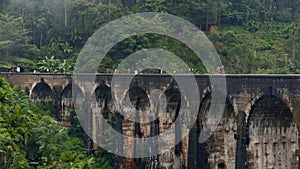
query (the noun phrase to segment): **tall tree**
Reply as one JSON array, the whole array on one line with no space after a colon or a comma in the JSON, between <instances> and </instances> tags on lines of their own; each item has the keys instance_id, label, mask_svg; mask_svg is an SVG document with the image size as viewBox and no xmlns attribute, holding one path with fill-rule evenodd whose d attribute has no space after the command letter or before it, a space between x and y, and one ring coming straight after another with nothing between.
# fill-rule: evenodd
<instances>
[{"instance_id":1,"label":"tall tree","mask_svg":"<svg viewBox=\"0 0 300 169\"><path fill-rule=\"evenodd\" d=\"M14 49L21 48L19 47L23 44L25 44L28 39L28 30L24 29L22 25L22 18L20 17L16 17L8 14L4 14L0 13L0 35L1 33L0 40L0 53L1 53L7 57L10 55L10 49Z\"/></svg>"}]
</instances>

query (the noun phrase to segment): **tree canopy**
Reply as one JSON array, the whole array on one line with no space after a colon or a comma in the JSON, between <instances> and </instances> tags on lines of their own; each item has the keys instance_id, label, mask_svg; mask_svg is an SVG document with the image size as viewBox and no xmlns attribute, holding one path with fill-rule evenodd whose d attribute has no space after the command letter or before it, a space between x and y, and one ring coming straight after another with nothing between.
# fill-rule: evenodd
<instances>
[{"instance_id":1,"label":"tree canopy","mask_svg":"<svg viewBox=\"0 0 300 169\"><path fill-rule=\"evenodd\" d=\"M63 65L57 65L58 69L50 69L54 72L70 72L78 55L88 38L102 26L113 20L132 13L141 12L161 12L173 14L189 21L206 32L218 51L227 73L299 73L299 26L300 0L268 0L264 1L250 0L184 0L67 0L0 0L0 29L1 33L0 40L0 68L22 66L27 71L40 70L41 62L45 61L46 57L58 59ZM112 72L125 57L144 48L150 48L157 47L171 51L183 59L192 68L198 73L206 73L201 61L193 59L194 55L187 47L172 38L156 35L145 34L128 38L113 47L97 70L101 73ZM208 33L212 24L218 25L218 33Z\"/></svg>"}]
</instances>

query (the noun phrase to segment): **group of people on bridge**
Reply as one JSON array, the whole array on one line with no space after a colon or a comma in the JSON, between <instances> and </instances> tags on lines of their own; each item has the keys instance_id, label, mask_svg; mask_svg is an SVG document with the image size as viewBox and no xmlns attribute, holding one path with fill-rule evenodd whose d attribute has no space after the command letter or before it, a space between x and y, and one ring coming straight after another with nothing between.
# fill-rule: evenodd
<instances>
[{"instance_id":1,"label":"group of people on bridge","mask_svg":"<svg viewBox=\"0 0 300 169\"><path fill-rule=\"evenodd\" d=\"M7 69L7 72L12 73L20 73L24 72L24 69L21 67L13 67L15 68L11 68ZM223 64L222 66L217 67L215 71L216 74L225 74L224 68ZM193 68L189 68L188 73L189 74L191 75L194 74L194 70ZM164 72L162 68L160 68L159 70L158 68L157 74L164 74ZM41 70L38 72L43 73L50 73L49 69L45 69L47 70ZM121 70L117 69L115 69L114 72L114 74L121 74ZM134 74L138 74L140 73L136 70L135 69ZM34 73L37 73L37 71L35 70L31 71ZM176 74L176 71L174 71L173 74ZM156 74L156 72L153 72L153 74ZM109 73L108 70L107 73Z\"/></svg>"},{"instance_id":2,"label":"group of people on bridge","mask_svg":"<svg viewBox=\"0 0 300 169\"><path fill-rule=\"evenodd\" d=\"M225 74L224 67L223 65L220 66L216 68L216 73L219 74ZM121 71L119 69L115 69L114 72L114 74L121 74ZM189 74L192 74L190 75L194 74L194 70L193 68L189 68ZM160 68L157 73L159 74L163 74L164 72L162 68ZM136 71L135 69L134 74L139 74L137 70ZM176 71L174 71L173 74L176 74ZM129 72L130 74L130 71Z\"/></svg>"}]
</instances>

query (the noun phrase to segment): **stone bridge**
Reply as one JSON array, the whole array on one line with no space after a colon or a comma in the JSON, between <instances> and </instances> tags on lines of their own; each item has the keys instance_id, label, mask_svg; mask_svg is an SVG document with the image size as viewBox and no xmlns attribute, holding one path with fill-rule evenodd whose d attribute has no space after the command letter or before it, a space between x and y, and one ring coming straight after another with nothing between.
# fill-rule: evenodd
<instances>
[{"instance_id":1,"label":"stone bridge","mask_svg":"<svg viewBox=\"0 0 300 169\"><path fill-rule=\"evenodd\" d=\"M288 168L294 169L299 168L299 158L300 154L298 150L300 142L299 135L300 118L299 114L300 104L300 75L214 75L210 78L226 77L227 86L226 105L222 120L213 135L203 144L197 142L205 121L205 115L210 105L212 87L208 75L194 75L197 81L200 99L199 111L196 122L188 136L183 138L179 145L156 157L142 159L120 158L119 162L120 168L210 168L214 169L223 168L233 169L252 168ZM130 99L136 106L138 110L143 111L152 104L149 99L151 91L158 89L164 92L168 101L166 111L160 112L154 128L151 124L137 124L128 120L121 120L121 133L133 137L148 137L154 134L163 133L177 117L180 92L178 85L171 75L136 75L132 81L130 90L122 95L129 95ZM1 73L0 77L6 78L14 85L19 85L28 93L31 100L40 104L53 102L57 118L66 126L70 126L72 117L70 108L74 108L74 99L72 99L72 75L68 74L19 74ZM105 116L113 119L116 112L112 102L110 88L113 75L97 74L94 85L79 85L75 87L83 97L96 96L96 101L91 107L91 112L107 112ZM124 140L123 147L134 152L135 143ZM192 75L172 75L176 76L185 76L192 79ZM92 128L100 123L93 121ZM125 78L129 75L121 74L118 75ZM169 139L177 139L170 137Z\"/></svg>"}]
</instances>

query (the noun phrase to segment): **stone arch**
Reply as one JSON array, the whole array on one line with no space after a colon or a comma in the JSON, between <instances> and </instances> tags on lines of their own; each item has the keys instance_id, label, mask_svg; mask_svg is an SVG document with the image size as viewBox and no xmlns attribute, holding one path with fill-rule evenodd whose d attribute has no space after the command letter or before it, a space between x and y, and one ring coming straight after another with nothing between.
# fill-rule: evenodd
<instances>
[{"instance_id":1,"label":"stone arch","mask_svg":"<svg viewBox=\"0 0 300 169\"><path fill-rule=\"evenodd\" d=\"M285 168L289 168L294 169L298 168L298 160L295 154L297 148L298 150L298 131L296 122L294 121L293 114L290 109L286 102L279 97L275 95L264 95L255 102L251 108L247 122L246 132L249 139L248 148L248 166L251 168L280 168L280 166L284 166Z\"/></svg>"},{"instance_id":2,"label":"stone arch","mask_svg":"<svg viewBox=\"0 0 300 169\"><path fill-rule=\"evenodd\" d=\"M94 89L93 96L95 97L96 101L92 106L94 108L100 108L102 113L104 113L105 118L108 118L108 116L112 110L113 109L112 96L111 92L111 88L105 84L99 84L95 90Z\"/></svg>"},{"instance_id":3,"label":"stone arch","mask_svg":"<svg viewBox=\"0 0 300 169\"><path fill-rule=\"evenodd\" d=\"M67 126L71 126L72 122L73 120L74 122L73 116L74 111L73 111L75 103L76 104L81 104L82 101L84 97L84 95L81 89L76 85L72 85L72 83L71 83L67 85L63 90L60 97L61 99L60 105L61 107L60 117L62 125ZM73 90L76 90L76 96L73 96Z\"/></svg>"},{"instance_id":4,"label":"stone arch","mask_svg":"<svg viewBox=\"0 0 300 169\"><path fill-rule=\"evenodd\" d=\"M209 109L211 97L212 97L212 94L210 90L210 87L208 87L204 90L202 98L200 102L199 111L198 116L202 116L206 114L201 114L200 109L204 107L205 106L206 108L205 109L207 112L204 113L207 113L208 111ZM227 95L226 98L225 103L226 107L224 108L228 109L228 108L232 111L228 112L226 112L224 113L223 111L223 118L222 120L225 120L229 115L228 113L230 113L230 118L231 117L235 116L234 112L233 111L233 105L230 99L230 97L229 99ZM225 96L221 93L220 92L216 92L216 93L215 97L216 96L224 97ZM225 119L224 119L224 115L225 115Z\"/></svg>"},{"instance_id":5,"label":"stone arch","mask_svg":"<svg viewBox=\"0 0 300 169\"><path fill-rule=\"evenodd\" d=\"M198 141L200 134L203 129L203 125L207 119L206 118L206 113L208 113L210 106L211 97L211 93L209 93L201 100L198 116L195 124L190 132L189 137L188 149L189 153L188 164L188 168L197 168L202 165L204 169L209 168L215 168L220 161L224 161L228 162L227 167L230 168L234 168L235 166L236 146L236 142L234 136L237 131L237 121L234 113L233 106L227 97L226 100L224 113L222 119L218 125L216 129L210 138L203 144L199 144ZM217 93L216 96L223 95L221 93Z\"/></svg>"},{"instance_id":6,"label":"stone arch","mask_svg":"<svg viewBox=\"0 0 300 169\"><path fill-rule=\"evenodd\" d=\"M253 97L251 101L250 99L245 102L247 102L246 106L243 111L244 111L244 112L246 116L245 119L246 117L246 121L247 121L250 114L250 112L252 108L253 105L262 97L263 97L263 93L257 93L254 98Z\"/></svg>"},{"instance_id":7,"label":"stone arch","mask_svg":"<svg viewBox=\"0 0 300 169\"><path fill-rule=\"evenodd\" d=\"M272 93L274 94L265 94L262 92L256 93L254 97L252 97L251 102L249 102L245 108L244 112L245 112L247 116L246 118L248 118L249 115L251 110L256 103L263 97L268 96L272 96L276 97L282 101L286 104L287 104L291 112L293 112L291 105L291 101L289 96L288 91L282 92L283 89L279 89L275 92Z\"/></svg>"},{"instance_id":8,"label":"stone arch","mask_svg":"<svg viewBox=\"0 0 300 169\"><path fill-rule=\"evenodd\" d=\"M42 79L40 83L36 84L33 88L31 93L30 98L34 103L45 104L50 103L54 101L54 94L50 86L46 83L45 83L43 79Z\"/></svg>"},{"instance_id":9,"label":"stone arch","mask_svg":"<svg viewBox=\"0 0 300 169\"><path fill-rule=\"evenodd\" d=\"M81 102L84 97L84 94L80 87L71 83L67 85L63 90L61 94L61 99L66 98L68 98L68 101L65 103L68 107L72 107L73 108L76 103L76 101ZM73 94L73 90L76 90L76 96L71 95ZM72 98L78 98L78 100L73 101L75 100Z\"/></svg>"},{"instance_id":10,"label":"stone arch","mask_svg":"<svg viewBox=\"0 0 300 169\"><path fill-rule=\"evenodd\" d=\"M176 111L179 111L183 96L182 98L180 90L179 88L169 88L171 89L167 89L164 93L166 97L167 101L166 109L166 113L162 114L167 117L164 118L172 119L172 122L174 122L177 116Z\"/></svg>"},{"instance_id":11,"label":"stone arch","mask_svg":"<svg viewBox=\"0 0 300 169\"><path fill-rule=\"evenodd\" d=\"M147 91L143 88L139 86L132 86L134 87L130 87L125 93L123 101L123 105L127 105L131 104L133 107L139 111L146 111L150 106L150 100ZM129 99L130 103L125 103L127 97L129 97Z\"/></svg>"},{"instance_id":12,"label":"stone arch","mask_svg":"<svg viewBox=\"0 0 300 169\"><path fill-rule=\"evenodd\" d=\"M166 97L166 108L165 112L161 112L163 113L159 116L163 117L161 119L162 123L163 122L164 130L165 130L172 125L171 124L175 121L177 117L181 107L181 103L185 101L186 100L182 100L183 98L183 96L182 96L179 88L168 88L164 93ZM162 130L161 132L163 132Z\"/></svg>"}]
</instances>

